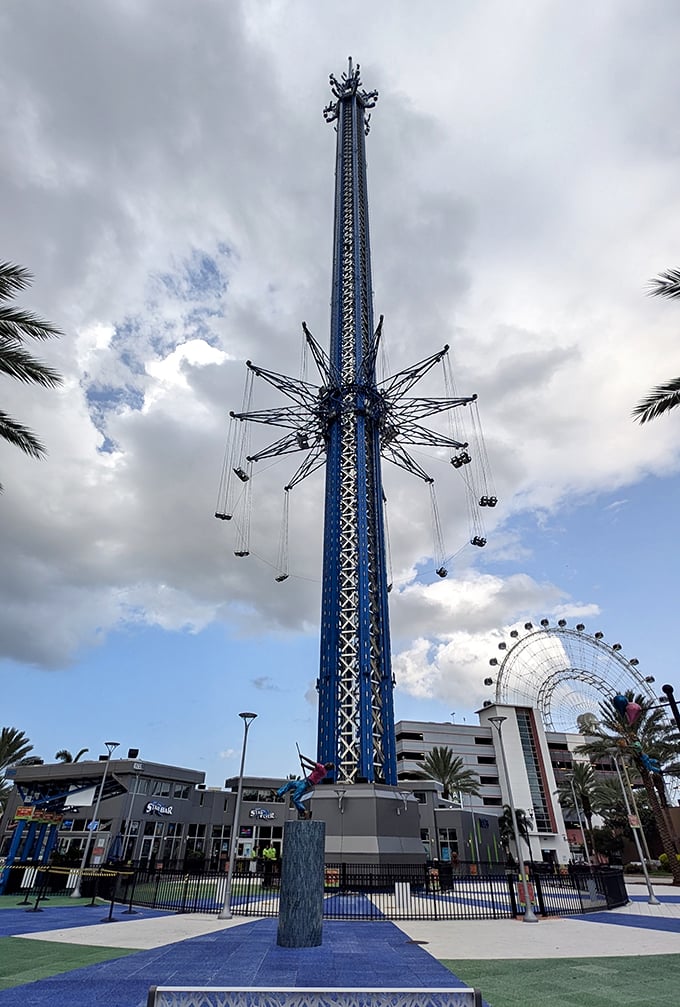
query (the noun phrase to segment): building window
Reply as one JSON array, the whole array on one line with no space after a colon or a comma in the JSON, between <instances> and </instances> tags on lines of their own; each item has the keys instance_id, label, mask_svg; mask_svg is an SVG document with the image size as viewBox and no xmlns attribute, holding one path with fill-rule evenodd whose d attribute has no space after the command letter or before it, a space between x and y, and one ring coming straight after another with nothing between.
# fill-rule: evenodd
<instances>
[{"instance_id":1,"label":"building window","mask_svg":"<svg viewBox=\"0 0 680 1007\"><path fill-rule=\"evenodd\" d=\"M422 742L424 740L423 733L419 732L414 732L402 731L396 735L396 741L418 741Z\"/></svg>"},{"instance_id":2,"label":"building window","mask_svg":"<svg viewBox=\"0 0 680 1007\"><path fill-rule=\"evenodd\" d=\"M427 796L426 792L418 791L413 791L413 796L419 804L427 804Z\"/></svg>"},{"instance_id":3,"label":"building window","mask_svg":"<svg viewBox=\"0 0 680 1007\"><path fill-rule=\"evenodd\" d=\"M480 784L487 785L499 785L499 778L491 776L480 776L479 778Z\"/></svg>"},{"instance_id":4,"label":"building window","mask_svg":"<svg viewBox=\"0 0 680 1007\"><path fill-rule=\"evenodd\" d=\"M491 746L493 743L493 739L490 737L477 737L477 735L474 739L474 743L477 745L482 745Z\"/></svg>"},{"instance_id":5,"label":"building window","mask_svg":"<svg viewBox=\"0 0 680 1007\"><path fill-rule=\"evenodd\" d=\"M191 786L183 784L175 784L173 791L173 797L176 799L189 799L190 787Z\"/></svg>"},{"instance_id":6,"label":"building window","mask_svg":"<svg viewBox=\"0 0 680 1007\"><path fill-rule=\"evenodd\" d=\"M458 842L456 829L452 828L438 828L439 857L442 861L449 862L453 860L457 860L458 854Z\"/></svg>"},{"instance_id":7,"label":"building window","mask_svg":"<svg viewBox=\"0 0 680 1007\"><path fill-rule=\"evenodd\" d=\"M502 799L497 797L483 797L483 804L486 806L497 806L497 807L502 805Z\"/></svg>"},{"instance_id":8,"label":"building window","mask_svg":"<svg viewBox=\"0 0 680 1007\"><path fill-rule=\"evenodd\" d=\"M539 832L553 832L552 824L549 814L545 793L531 715L529 709L516 709L517 721L531 797L536 827Z\"/></svg>"},{"instance_id":9,"label":"building window","mask_svg":"<svg viewBox=\"0 0 680 1007\"><path fill-rule=\"evenodd\" d=\"M491 756L477 756L477 763L480 765L495 765L496 761L495 757Z\"/></svg>"}]
</instances>

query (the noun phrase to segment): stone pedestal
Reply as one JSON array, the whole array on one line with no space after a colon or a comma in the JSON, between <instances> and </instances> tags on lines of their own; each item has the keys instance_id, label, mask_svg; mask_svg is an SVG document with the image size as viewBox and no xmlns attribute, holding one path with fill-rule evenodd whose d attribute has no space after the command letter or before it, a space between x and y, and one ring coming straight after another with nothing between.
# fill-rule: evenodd
<instances>
[{"instance_id":1,"label":"stone pedestal","mask_svg":"<svg viewBox=\"0 0 680 1007\"><path fill-rule=\"evenodd\" d=\"M324 857L325 823L321 821L294 820L285 822L284 829L281 868L281 883L279 917L277 940L278 946L295 948L320 946L322 942L322 926L324 883Z\"/></svg>"},{"instance_id":2,"label":"stone pedestal","mask_svg":"<svg viewBox=\"0 0 680 1007\"><path fill-rule=\"evenodd\" d=\"M315 787L311 801L313 819L325 821L326 827L325 859L327 863L406 864L425 863L426 855L420 835L420 820L418 803L411 793L387 785L360 783L351 785L325 784Z\"/></svg>"}]
</instances>

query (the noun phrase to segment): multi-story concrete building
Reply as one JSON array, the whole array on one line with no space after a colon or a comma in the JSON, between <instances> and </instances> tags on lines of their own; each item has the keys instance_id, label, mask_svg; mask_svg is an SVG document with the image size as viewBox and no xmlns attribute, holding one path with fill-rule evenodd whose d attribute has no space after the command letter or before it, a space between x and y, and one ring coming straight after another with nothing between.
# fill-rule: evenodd
<instances>
[{"instance_id":1,"label":"multi-story concrete building","mask_svg":"<svg viewBox=\"0 0 680 1007\"><path fill-rule=\"evenodd\" d=\"M555 794L560 777L573 763L575 750L583 740L579 735L546 733L533 708L488 705L478 711L479 725L411 721L399 721L396 726L398 778L401 786L414 792L423 791L419 777L425 757L435 747L449 747L479 779L480 793L478 797L462 796L462 803L475 816L485 819L499 816L510 801L501 752L501 739L509 774L514 806L527 812L530 824L530 846L533 859L563 863L581 853L582 835L570 822L568 829ZM505 717L500 735L491 722L490 717ZM434 817L443 820L444 808L434 809ZM436 825L438 843L442 838Z\"/></svg>"}]
</instances>

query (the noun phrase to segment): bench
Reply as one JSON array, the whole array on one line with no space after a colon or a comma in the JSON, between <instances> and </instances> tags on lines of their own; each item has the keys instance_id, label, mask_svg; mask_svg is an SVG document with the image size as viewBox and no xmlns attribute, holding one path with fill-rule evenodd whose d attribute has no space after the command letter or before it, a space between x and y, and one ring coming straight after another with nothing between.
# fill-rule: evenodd
<instances>
[{"instance_id":1,"label":"bench","mask_svg":"<svg viewBox=\"0 0 680 1007\"><path fill-rule=\"evenodd\" d=\"M191 987L151 986L148 994L147 1007L482 1007L482 999L480 991L474 988L412 988L408 989L388 988L337 988L326 990L302 987L255 988L247 987Z\"/></svg>"}]
</instances>

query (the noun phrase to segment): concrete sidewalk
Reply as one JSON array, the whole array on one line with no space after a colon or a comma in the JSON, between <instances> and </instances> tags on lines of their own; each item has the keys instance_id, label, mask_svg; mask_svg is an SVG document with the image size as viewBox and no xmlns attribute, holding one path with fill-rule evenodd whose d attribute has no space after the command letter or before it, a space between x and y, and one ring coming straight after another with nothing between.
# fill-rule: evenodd
<instances>
[{"instance_id":1,"label":"concrete sidewalk","mask_svg":"<svg viewBox=\"0 0 680 1007\"><path fill-rule=\"evenodd\" d=\"M135 953L58 974L0 991L0 1007L89 1007L93 1002L113 1007L142 1007L149 985L318 986L320 981L327 987L429 987L466 985L440 963L439 958L459 962L519 960L611 958L617 956L680 955L680 897L672 888L659 891L660 906L648 905L645 886L629 885L632 903L617 911L544 919L534 924L510 920L473 921L325 922L322 947L287 950L276 945L277 919L219 921L214 915L149 914L119 917L115 923L102 923L76 907L66 914L56 908L31 919L31 932L26 932L24 911L7 909L5 933L27 944L33 941L104 948L132 949Z\"/></svg>"}]
</instances>

